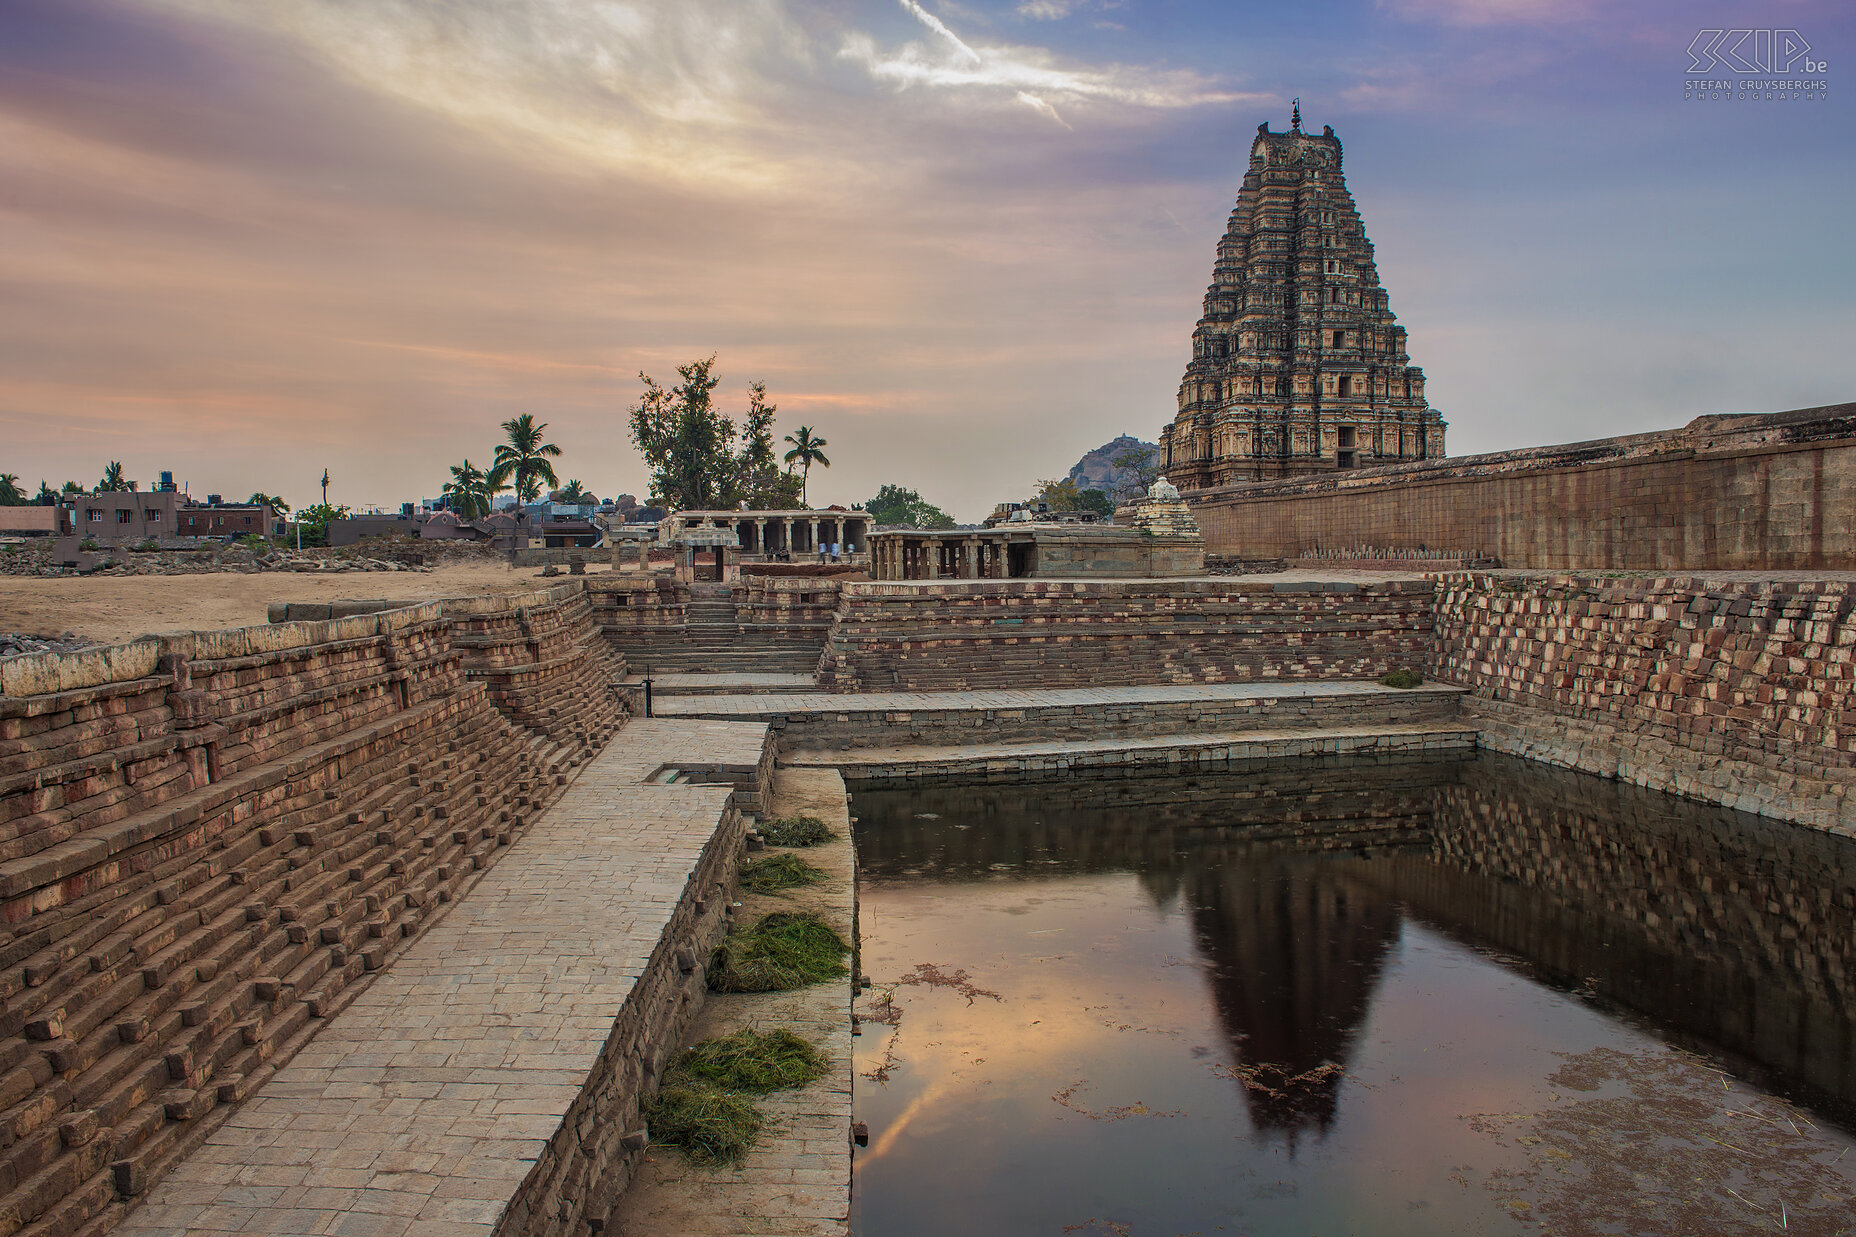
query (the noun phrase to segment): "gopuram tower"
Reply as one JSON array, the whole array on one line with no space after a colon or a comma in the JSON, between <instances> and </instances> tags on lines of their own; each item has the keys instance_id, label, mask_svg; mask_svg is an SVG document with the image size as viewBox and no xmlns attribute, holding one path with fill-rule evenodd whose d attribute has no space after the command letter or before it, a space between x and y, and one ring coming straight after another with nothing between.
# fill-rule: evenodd
<instances>
[{"instance_id":1,"label":"gopuram tower","mask_svg":"<svg viewBox=\"0 0 1856 1237\"><path fill-rule=\"evenodd\" d=\"M1342 174L1342 145L1328 126L1319 137L1302 133L1298 100L1289 132L1275 133L1260 125L1193 337L1193 353L1179 390L1177 416L1159 437L1167 476L1181 490L1443 456L1446 425L1425 400L1423 371L1409 364L1405 330L1397 324L1377 274L1372 247Z\"/></svg>"}]
</instances>

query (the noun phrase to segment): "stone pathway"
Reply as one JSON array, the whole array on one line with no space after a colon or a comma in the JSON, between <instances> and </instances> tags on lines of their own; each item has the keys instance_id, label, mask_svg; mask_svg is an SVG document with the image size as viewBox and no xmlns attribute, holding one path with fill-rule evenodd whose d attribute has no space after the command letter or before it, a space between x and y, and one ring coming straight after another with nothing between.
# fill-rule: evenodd
<instances>
[{"instance_id":1,"label":"stone pathway","mask_svg":"<svg viewBox=\"0 0 1856 1237\"><path fill-rule=\"evenodd\" d=\"M663 700L657 710L659 716L726 716L757 717L786 713L906 712L928 710L975 710L1212 702L1235 700L1390 696L1400 690L1362 682L1298 681L1278 682L1157 685L1043 689L992 689L928 692L836 693L814 692L785 694L774 697L751 695L718 695Z\"/></svg>"},{"instance_id":2,"label":"stone pathway","mask_svg":"<svg viewBox=\"0 0 1856 1237\"><path fill-rule=\"evenodd\" d=\"M607 1232L613 1237L839 1237L848 1233L851 1171L850 1133L853 1060L850 1021L851 987L849 978L792 992L757 994L711 994L685 1040L690 1043L749 1027L762 1031L785 1027L817 1044L832 1060L831 1074L806 1088L774 1093L756 1101L771 1123L738 1166L695 1166L672 1148L651 1147L610 1217ZM742 894L741 923L777 910L818 910L849 940L853 938L855 914L855 861L844 782L833 770L790 769L775 774L773 815L811 814L824 819L839 835L837 842L793 852L829 874L820 885L779 895Z\"/></svg>"},{"instance_id":3,"label":"stone pathway","mask_svg":"<svg viewBox=\"0 0 1856 1237\"><path fill-rule=\"evenodd\" d=\"M578 1094L729 803L728 786L639 784L642 777L694 750L717 763L756 767L767 728L751 722L632 722L470 892L199 1148L164 1178L116 1231L124 1237L179 1237L184 1233L336 1234L345 1237L486 1237Z\"/></svg>"}]
</instances>

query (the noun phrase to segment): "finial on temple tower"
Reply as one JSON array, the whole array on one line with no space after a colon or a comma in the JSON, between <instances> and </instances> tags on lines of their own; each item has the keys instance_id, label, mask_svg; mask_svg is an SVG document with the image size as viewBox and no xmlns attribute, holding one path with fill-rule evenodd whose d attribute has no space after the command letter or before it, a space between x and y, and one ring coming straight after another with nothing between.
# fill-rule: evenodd
<instances>
[{"instance_id":1,"label":"finial on temple tower","mask_svg":"<svg viewBox=\"0 0 1856 1237\"><path fill-rule=\"evenodd\" d=\"M1300 103L1299 96L1293 100L1292 111L1292 131L1299 132L1301 128Z\"/></svg>"}]
</instances>

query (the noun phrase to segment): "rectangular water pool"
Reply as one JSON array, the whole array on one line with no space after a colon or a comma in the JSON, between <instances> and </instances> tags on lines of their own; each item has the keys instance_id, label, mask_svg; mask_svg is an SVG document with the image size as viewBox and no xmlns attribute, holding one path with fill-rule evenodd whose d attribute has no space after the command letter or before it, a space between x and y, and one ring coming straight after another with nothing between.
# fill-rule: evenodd
<instances>
[{"instance_id":1,"label":"rectangular water pool","mask_svg":"<svg viewBox=\"0 0 1856 1237\"><path fill-rule=\"evenodd\" d=\"M1301 761L1171 775L855 789L865 993L854 1106L870 1137L854 1162L853 1229L860 1237L1209 1234L1834 1233L1856 1231L1856 1043L1850 985L1856 970L1856 843L1526 762L1485 755L1461 761Z\"/></svg>"}]
</instances>

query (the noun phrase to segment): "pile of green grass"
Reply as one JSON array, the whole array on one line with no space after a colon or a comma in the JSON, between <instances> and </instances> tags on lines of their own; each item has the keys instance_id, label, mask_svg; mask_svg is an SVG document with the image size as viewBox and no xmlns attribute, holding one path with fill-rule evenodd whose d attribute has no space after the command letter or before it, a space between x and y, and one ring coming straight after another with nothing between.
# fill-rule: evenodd
<instances>
[{"instance_id":1,"label":"pile of green grass","mask_svg":"<svg viewBox=\"0 0 1856 1237\"><path fill-rule=\"evenodd\" d=\"M1398 669L1392 671L1381 678L1380 683L1389 687L1406 689L1418 687L1424 682L1422 675L1411 669Z\"/></svg>"},{"instance_id":2,"label":"pile of green grass","mask_svg":"<svg viewBox=\"0 0 1856 1237\"><path fill-rule=\"evenodd\" d=\"M643 1109L653 1144L679 1147L692 1162L702 1165L739 1162L766 1124L765 1116L746 1096L805 1086L828 1073L830 1060L810 1042L782 1028L762 1033L747 1028L730 1035L702 1041L677 1054L666 1073L660 1091Z\"/></svg>"},{"instance_id":3,"label":"pile of green grass","mask_svg":"<svg viewBox=\"0 0 1856 1237\"><path fill-rule=\"evenodd\" d=\"M837 836L821 818L802 814L801 816L776 818L760 824L756 830L768 845L783 847L807 847L836 840Z\"/></svg>"},{"instance_id":4,"label":"pile of green grass","mask_svg":"<svg viewBox=\"0 0 1856 1237\"><path fill-rule=\"evenodd\" d=\"M739 874L741 887L757 893L770 893L817 883L825 878L826 873L792 854L778 854L743 862Z\"/></svg>"},{"instance_id":5,"label":"pile of green grass","mask_svg":"<svg viewBox=\"0 0 1856 1237\"><path fill-rule=\"evenodd\" d=\"M829 924L816 914L773 913L727 937L715 950L709 971L713 989L724 992L758 992L791 990L846 974L843 960L851 948Z\"/></svg>"},{"instance_id":6,"label":"pile of green grass","mask_svg":"<svg viewBox=\"0 0 1856 1237\"><path fill-rule=\"evenodd\" d=\"M736 1162L743 1156L765 1124L765 1118L750 1101L706 1084L664 1085L643 1110L653 1143L679 1147L693 1163L704 1165Z\"/></svg>"},{"instance_id":7,"label":"pile of green grass","mask_svg":"<svg viewBox=\"0 0 1856 1237\"><path fill-rule=\"evenodd\" d=\"M703 1041L676 1055L666 1076L667 1085L708 1085L727 1091L763 1095L774 1091L807 1085L825 1074L830 1062L812 1043L785 1029L762 1032L744 1029L730 1035Z\"/></svg>"}]
</instances>

